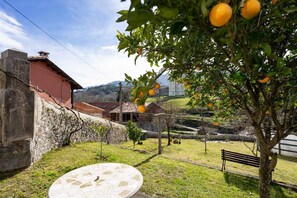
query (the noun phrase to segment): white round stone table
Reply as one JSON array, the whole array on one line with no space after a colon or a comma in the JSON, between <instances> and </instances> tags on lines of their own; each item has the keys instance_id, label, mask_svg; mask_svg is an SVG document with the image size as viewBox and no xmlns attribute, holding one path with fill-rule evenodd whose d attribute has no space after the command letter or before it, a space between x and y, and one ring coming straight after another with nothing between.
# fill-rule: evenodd
<instances>
[{"instance_id":1,"label":"white round stone table","mask_svg":"<svg viewBox=\"0 0 297 198\"><path fill-rule=\"evenodd\" d=\"M48 198L105 198L119 198L130 197L138 191L142 185L143 181L143 177L141 173L135 168L129 165L118 163L99 163L101 164L96 164L82 167L69 172L57 179L51 186L48 193Z\"/></svg>"}]
</instances>

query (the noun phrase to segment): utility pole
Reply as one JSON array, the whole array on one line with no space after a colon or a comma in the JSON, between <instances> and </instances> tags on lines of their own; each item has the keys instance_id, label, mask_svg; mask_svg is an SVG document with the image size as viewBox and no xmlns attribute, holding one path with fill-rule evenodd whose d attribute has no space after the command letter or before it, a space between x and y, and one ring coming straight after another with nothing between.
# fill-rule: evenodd
<instances>
[{"instance_id":1,"label":"utility pole","mask_svg":"<svg viewBox=\"0 0 297 198\"><path fill-rule=\"evenodd\" d=\"M123 122L122 109L122 84L123 83L119 82L119 99L120 109L119 118L119 122L122 123Z\"/></svg>"}]
</instances>

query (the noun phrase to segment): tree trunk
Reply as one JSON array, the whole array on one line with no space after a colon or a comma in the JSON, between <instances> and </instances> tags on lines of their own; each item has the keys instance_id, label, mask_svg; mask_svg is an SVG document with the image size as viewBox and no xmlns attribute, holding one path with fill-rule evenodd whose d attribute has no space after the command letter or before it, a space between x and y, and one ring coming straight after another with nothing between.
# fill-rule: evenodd
<instances>
[{"instance_id":1,"label":"tree trunk","mask_svg":"<svg viewBox=\"0 0 297 198\"><path fill-rule=\"evenodd\" d=\"M269 154L265 149L260 147L260 159L259 178L259 189L260 197L263 198L270 198L270 188L271 176L271 172L269 160Z\"/></svg>"},{"instance_id":2,"label":"tree trunk","mask_svg":"<svg viewBox=\"0 0 297 198\"><path fill-rule=\"evenodd\" d=\"M171 145L171 140L170 142L171 138L170 135L170 131L169 127L167 127L168 139L168 145L167 143L168 146Z\"/></svg>"}]
</instances>

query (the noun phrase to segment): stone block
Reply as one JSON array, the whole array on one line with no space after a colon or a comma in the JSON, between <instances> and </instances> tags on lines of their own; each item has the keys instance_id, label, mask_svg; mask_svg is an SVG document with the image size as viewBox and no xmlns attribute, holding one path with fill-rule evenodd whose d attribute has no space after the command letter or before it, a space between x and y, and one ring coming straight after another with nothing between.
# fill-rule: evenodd
<instances>
[{"instance_id":1,"label":"stone block","mask_svg":"<svg viewBox=\"0 0 297 198\"><path fill-rule=\"evenodd\" d=\"M24 91L12 89L0 90L0 103L2 107L2 112L0 116L2 131L2 145L6 145L11 142L31 138L33 138L34 109L34 93L30 91Z\"/></svg>"},{"instance_id":2,"label":"stone block","mask_svg":"<svg viewBox=\"0 0 297 198\"><path fill-rule=\"evenodd\" d=\"M30 166L31 162L30 144L30 140L21 140L23 141L19 141L13 142L4 147L0 146L0 157L1 161L0 166L0 172L3 172L12 170L26 167Z\"/></svg>"},{"instance_id":3,"label":"stone block","mask_svg":"<svg viewBox=\"0 0 297 198\"><path fill-rule=\"evenodd\" d=\"M27 54L27 53L17 50L9 49L1 53L1 57L2 59L10 57L13 57L19 59L27 60L28 55Z\"/></svg>"}]
</instances>

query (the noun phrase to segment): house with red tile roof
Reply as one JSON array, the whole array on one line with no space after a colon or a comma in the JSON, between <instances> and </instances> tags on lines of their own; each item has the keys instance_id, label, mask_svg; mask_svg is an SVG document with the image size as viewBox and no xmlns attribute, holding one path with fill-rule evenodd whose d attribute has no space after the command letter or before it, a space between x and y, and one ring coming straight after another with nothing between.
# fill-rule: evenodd
<instances>
[{"instance_id":1,"label":"house with red tile roof","mask_svg":"<svg viewBox=\"0 0 297 198\"><path fill-rule=\"evenodd\" d=\"M35 88L31 89L42 98L47 101L57 103L68 108L72 108L73 104L73 91L76 89L80 89L84 88L80 85L68 75L54 63L48 58L49 52L40 51L38 56L32 56L27 59L31 63L30 72L30 85Z\"/></svg>"},{"instance_id":2,"label":"house with red tile roof","mask_svg":"<svg viewBox=\"0 0 297 198\"><path fill-rule=\"evenodd\" d=\"M131 102L127 102L122 104L122 110L123 122L127 122L130 120L137 122L139 118L139 113L137 110L137 105ZM154 114L160 113L164 113L165 111L165 109L156 103L154 102L149 102L145 103L145 105L147 108L146 114L150 116L145 119L151 120L148 118L150 117ZM120 106L117 107L109 112L110 116L110 119L114 121L119 121L120 113Z\"/></svg>"},{"instance_id":3,"label":"house with red tile roof","mask_svg":"<svg viewBox=\"0 0 297 198\"><path fill-rule=\"evenodd\" d=\"M84 102L76 102L75 104L74 102L73 109L78 111L82 113L88 114L94 116L102 117L102 115L105 110L103 109L92 105Z\"/></svg>"},{"instance_id":4,"label":"house with red tile roof","mask_svg":"<svg viewBox=\"0 0 297 198\"><path fill-rule=\"evenodd\" d=\"M110 116L109 112L119 106L121 104L118 102L90 102L89 104L93 105L94 106L98 107L102 109L104 109L103 116L105 118L110 118Z\"/></svg>"}]
</instances>

